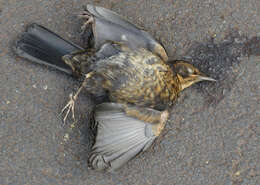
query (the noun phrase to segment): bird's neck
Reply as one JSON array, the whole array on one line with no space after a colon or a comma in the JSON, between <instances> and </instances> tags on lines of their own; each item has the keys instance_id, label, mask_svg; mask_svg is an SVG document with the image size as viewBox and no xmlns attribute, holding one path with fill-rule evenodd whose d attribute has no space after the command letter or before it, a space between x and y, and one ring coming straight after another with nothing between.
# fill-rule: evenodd
<instances>
[{"instance_id":1,"label":"bird's neck","mask_svg":"<svg viewBox=\"0 0 260 185\"><path fill-rule=\"evenodd\" d=\"M167 88L170 93L169 96L169 100L170 100L169 104L173 103L178 97L181 90L181 86L180 82L178 78L178 76L171 72L170 71L167 75L166 79L164 80L166 80L166 84Z\"/></svg>"},{"instance_id":2,"label":"bird's neck","mask_svg":"<svg viewBox=\"0 0 260 185\"><path fill-rule=\"evenodd\" d=\"M178 93L182 91L181 80L180 81L179 76L177 73L173 78L173 80L175 84L174 85L177 90Z\"/></svg>"}]
</instances>

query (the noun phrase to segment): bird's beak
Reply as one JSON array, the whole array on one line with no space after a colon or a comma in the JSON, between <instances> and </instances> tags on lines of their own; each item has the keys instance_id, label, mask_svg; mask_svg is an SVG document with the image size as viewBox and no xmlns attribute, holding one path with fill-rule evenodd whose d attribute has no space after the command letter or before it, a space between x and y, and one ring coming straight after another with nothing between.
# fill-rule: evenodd
<instances>
[{"instance_id":1,"label":"bird's beak","mask_svg":"<svg viewBox=\"0 0 260 185\"><path fill-rule=\"evenodd\" d=\"M181 85L181 90L183 90L188 87L195 83L202 81L212 81L216 82L217 80L214 79L206 76L203 74L190 75L190 76L186 78L182 78L178 73L177 75Z\"/></svg>"},{"instance_id":2,"label":"bird's beak","mask_svg":"<svg viewBox=\"0 0 260 185\"><path fill-rule=\"evenodd\" d=\"M196 75L199 82L200 81L212 81L216 82L217 80L214 79L206 76L204 75Z\"/></svg>"}]
</instances>

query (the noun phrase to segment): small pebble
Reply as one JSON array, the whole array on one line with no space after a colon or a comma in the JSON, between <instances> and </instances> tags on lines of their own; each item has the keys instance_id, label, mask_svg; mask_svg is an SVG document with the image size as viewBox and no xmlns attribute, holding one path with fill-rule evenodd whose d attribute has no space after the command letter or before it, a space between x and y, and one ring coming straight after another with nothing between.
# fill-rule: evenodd
<instances>
[{"instance_id":1,"label":"small pebble","mask_svg":"<svg viewBox=\"0 0 260 185\"><path fill-rule=\"evenodd\" d=\"M67 132L64 136L64 141L67 141L69 138L69 134Z\"/></svg>"}]
</instances>

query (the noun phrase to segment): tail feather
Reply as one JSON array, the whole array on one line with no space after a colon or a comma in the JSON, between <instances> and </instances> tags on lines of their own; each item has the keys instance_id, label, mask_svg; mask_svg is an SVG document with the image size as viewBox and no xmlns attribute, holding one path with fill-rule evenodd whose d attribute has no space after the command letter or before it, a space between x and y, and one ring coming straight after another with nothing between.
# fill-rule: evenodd
<instances>
[{"instance_id":1,"label":"tail feather","mask_svg":"<svg viewBox=\"0 0 260 185\"><path fill-rule=\"evenodd\" d=\"M70 74L72 73L71 68L67 65L66 65L62 59L62 56L76 51L83 50L83 48L65 40L61 37L44 27L34 23L27 27L27 30L24 32L16 43L14 49L15 53L19 56L27 59L34 62L47 65Z\"/></svg>"}]
</instances>

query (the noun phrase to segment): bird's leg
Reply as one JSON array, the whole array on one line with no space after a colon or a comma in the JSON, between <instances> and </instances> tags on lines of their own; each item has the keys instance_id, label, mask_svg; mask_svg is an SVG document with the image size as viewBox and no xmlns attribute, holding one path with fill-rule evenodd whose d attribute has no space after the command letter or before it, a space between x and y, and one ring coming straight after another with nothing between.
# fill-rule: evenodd
<instances>
[{"instance_id":1,"label":"bird's leg","mask_svg":"<svg viewBox=\"0 0 260 185\"><path fill-rule=\"evenodd\" d=\"M93 72L89 72L91 73L86 74L85 78L83 82L80 87L74 95L73 94L72 92L70 95L70 99L69 101L62 110L61 113L61 114L66 110L67 110L63 120L64 122L65 123L68 116L71 111L72 113L72 117L74 121L75 119L75 112L74 114L75 108L75 101L77 100L78 96L81 91L86 85L88 79L92 76Z\"/></svg>"},{"instance_id":2,"label":"bird's leg","mask_svg":"<svg viewBox=\"0 0 260 185\"><path fill-rule=\"evenodd\" d=\"M83 34L88 25L94 23L94 18L89 12L85 10L85 11L82 12L78 14L77 13L77 17L81 18L86 19L86 22L81 26L81 30Z\"/></svg>"},{"instance_id":3,"label":"bird's leg","mask_svg":"<svg viewBox=\"0 0 260 185\"><path fill-rule=\"evenodd\" d=\"M169 113L168 110L162 111L163 112L159 111L153 109L140 107L132 106L125 105L124 108L125 113L130 116L149 123L152 124L152 128L155 135L158 137L164 128L167 121L169 117Z\"/></svg>"},{"instance_id":4,"label":"bird's leg","mask_svg":"<svg viewBox=\"0 0 260 185\"><path fill-rule=\"evenodd\" d=\"M81 77L83 72L84 75L85 74L89 71L84 71L82 70L88 68L91 62L87 59L94 55L95 52L94 49L84 49L86 50L81 50L72 52L69 54L64 55L62 58L63 61L70 67L72 71L72 75L73 75L76 77Z\"/></svg>"}]
</instances>

